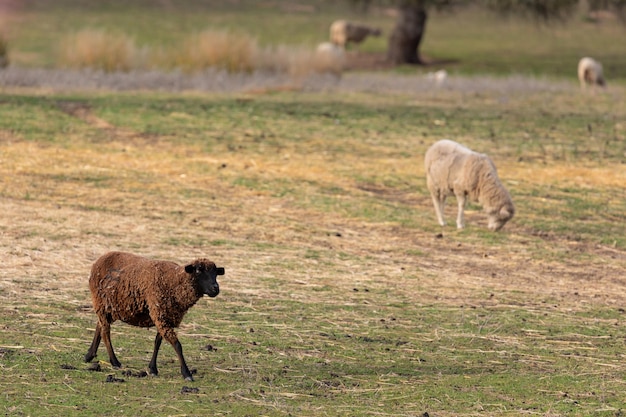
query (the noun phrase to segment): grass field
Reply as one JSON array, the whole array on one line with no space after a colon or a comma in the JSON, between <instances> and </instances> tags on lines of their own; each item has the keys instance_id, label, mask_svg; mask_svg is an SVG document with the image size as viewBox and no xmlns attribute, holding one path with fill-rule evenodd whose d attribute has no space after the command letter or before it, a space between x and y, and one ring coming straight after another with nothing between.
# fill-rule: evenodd
<instances>
[{"instance_id":1,"label":"grass field","mask_svg":"<svg viewBox=\"0 0 626 417\"><path fill-rule=\"evenodd\" d=\"M348 75L332 86L311 91L282 88L238 88L228 93L75 91L5 87L0 92L0 290L0 413L9 416L188 416L205 415L256 416L622 416L626 407L626 292L626 89L617 81L606 92L583 92L555 70L547 80L499 77L452 77L446 88L423 88L406 74ZM227 269L217 299L202 298L189 312L177 332L196 382L183 381L173 349L165 343L160 350L159 377L145 377L155 332L115 322L111 338L124 368L113 370L101 345L95 367L82 361L96 328L87 282L91 263L108 250L123 250L180 263L206 256ZM488 232L482 208L473 204L466 211L467 228L438 227L425 182L423 154L434 141L448 136L492 157L517 207L517 216L498 233ZM48 59L34 48L30 63L45 64ZM450 224L455 215L453 198L445 211ZM539 73L550 73L553 64L547 61ZM539 53L532 47L519 56ZM605 45L608 57L616 45Z\"/></svg>"},{"instance_id":2,"label":"grass field","mask_svg":"<svg viewBox=\"0 0 626 417\"><path fill-rule=\"evenodd\" d=\"M216 415L498 415L616 415L624 406L624 269L625 265L624 104L609 95L589 95L584 105L575 89L556 94L533 93L500 104L490 96L468 98L459 106L460 92L443 91L419 101L403 95L358 94L346 95L283 93L211 96L140 94L4 94L0 106L2 219L0 224L3 261L1 284L0 402L7 415L138 415L142 414L197 415L203 406ZM81 362L95 327L87 286L88 270L97 256L114 248L182 262L204 254L227 268L219 298L201 301L191 310L179 331L189 364L198 371L194 384L181 380L172 347L162 348L159 378L138 378L148 363L154 333L115 324L113 340L125 369L112 370L101 347L99 373ZM425 187L422 156L429 143L442 136L451 136L477 149L489 150L516 202L518 214L501 233L488 233L480 207L470 207L466 231L437 227ZM109 374L126 381L106 383Z\"/></svg>"}]
</instances>

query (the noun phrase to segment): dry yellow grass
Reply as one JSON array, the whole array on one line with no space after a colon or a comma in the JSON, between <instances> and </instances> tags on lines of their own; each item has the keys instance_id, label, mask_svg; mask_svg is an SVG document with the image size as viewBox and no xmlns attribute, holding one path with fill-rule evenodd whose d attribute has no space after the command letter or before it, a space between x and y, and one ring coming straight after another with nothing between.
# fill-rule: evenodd
<instances>
[{"instance_id":1,"label":"dry yellow grass","mask_svg":"<svg viewBox=\"0 0 626 417\"><path fill-rule=\"evenodd\" d=\"M117 71L127 71L136 67L138 52L134 42L131 38L124 34L112 33L104 30L86 29L68 36L60 43L58 55L58 62L61 67L76 68L87 68L100 69L108 72Z\"/></svg>"},{"instance_id":2,"label":"dry yellow grass","mask_svg":"<svg viewBox=\"0 0 626 417\"><path fill-rule=\"evenodd\" d=\"M556 179L559 184L593 189L596 188L623 187L626 182L626 170L622 170L608 167L592 166L582 166L579 164L564 162L557 165L546 166L542 167L519 165L515 167L507 167L501 171L508 177L522 178L531 183L543 185L554 184Z\"/></svg>"},{"instance_id":3,"label":"dry yellow grass","mask_svg":"<svg viewBox=\"0 0 626 417\"><path fill-rule=\"evenodd\" d=\"M255 39L248 35L242 34L237 34L225 31L205 30L205 31L191 35L183 41L181 45L173 50L170 60L174 67L190 72L203 70L207 68L215 68L224 69L230 72L247 72L255 68L255 57L259 48Z\"/></svg>"},{"instance_id":4,"label":"dry yellow grass","mask_svg":"<svg viewBox=\"0 0 626 417\"><path fill-rule=\"evenodd\" d=\"M188 73L199 72L211 68L225 70L232 73L259 71L288 74L295 78L303 78L315 73L326 73L341 74L344 66L343 60L318 54L311 48L290 46L260 47L256 39L244 33L234 33L229 31L208 29L201 32L193 33L171 48L153 47L138 48L133 40L128 36L95 29L86 29L64 38L59 46L58 63L61 67L72 68L86 68L102 70L107 72L149 68L170 70L179 69ZM0 55L2 51L0 42Z\"/></svg>"},{"instance_id":5,"label":"dry yellow grass","mask_svg":"<svg viewBox=\"0 0 626 417\"><path fill-rule=\"evenodd\" d=\"M582 251L593 255L593 260L561 262L557 260L535 259L526 231L514 221L506 227L509 240L505 253L492 246L461 244L452 230L446 231L447 239L437 239L429 232L347 218L338 213L319 212L304 208L287 198L272 197L269 193L230 186L229 172L215 176L222 164L228 166L230 171L250 173L272 182L285 177L302 185L309 181L350 189L359 186L328 166L344 165L357 172L369 172L371 162L346 154L339 160L316 153L299 152L286 146L280 153L269 152L246 160L234 153L219 155L206 154L197 148L150 138L127 129L120 129L84 110L73 113L91 125L108 133L109 141L100 145L79 140L67 149L24 141L8 132L0 133L3 154L0 175L3 180L2 220L3 246L10 248L5 261L5 277L33 266L42 271L50 270L63 271L58 284L66 290L46 294L84 302L87 298L85 280L90 263L102 252L116 248L139 248L144 255L180 260L205 254L224 260L229 270L229 282L236 283L238 290L269 298L279 296L307 299L307 286L334 286L348 292L355 286L392 287L412 302L476 303L487 289L503 294L522 293L529 305L548 296L559 300L568 308L577 308L582 301L622 304L626 299L620 294L623 254L608 247L591 245L554 236L549 237L552 248L561 251ZM606 187L619 183L625 176L624 171L598 167L573 167L566 162L548 167L503 168L507 181L545 184L567 175L572 184L585 187ZM417 214L433 215L429 197L387 191L386 187L368 187L361 191L391 201L412 201ZM414 161L380 157L375 168L407 177L423 175L420 158ZM317 268L318 260L302 256L308 251L324 251L329 249L348 256L334 258L334 270L344 271L341 278L321 270L314 279L305 271ZM206 241L226 236L242 246L197 247L192 245L170 245L165 242L188 239L190 226L196 238ZM280 289L270 289L255 278L259 271L284 282ZM206 190L202 198L179 198L177 191L182 188ZM28 288L5 280L3 284L6 294ZM114 187L101 187L86 178L101 178L118 184ZM213 167L203 174L187 168L196 163ZM247 242L263 242L274 245L270 250L256 249ZM419 282L401 278L419 271ZM467 215L471 223L482 216L470 210ZM345 138L346 146L358 149L359 144ZM422 252L424 256L407 256L406 250ZM338 296L327 302L344 303L348 300ZM342 238L332 239L333 233L341 232ZM308 146L318 147L314 139ZM572 291L581 294L571 299ZM43 285L33 280L29 285Z\"/></svg>"}]
</instances>

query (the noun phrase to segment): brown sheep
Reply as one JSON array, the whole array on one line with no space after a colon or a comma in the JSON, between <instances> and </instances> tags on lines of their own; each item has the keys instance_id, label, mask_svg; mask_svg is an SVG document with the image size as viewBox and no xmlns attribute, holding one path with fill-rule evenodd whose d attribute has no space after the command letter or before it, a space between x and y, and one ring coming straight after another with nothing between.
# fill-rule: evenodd
<instances>
[{"instance_id":1,"label":"brown sheep","mask_svg":"<svg viewBox=\"0 0 626 417\"><path fill-rule=\"evenodd\" d=\"M114 352L110 338L110 328L112 323L119 320L131 325L141 327L149 327L156 326L157 332L154 344L154 350L149 366L150 375L158 375L157 364L157 356L163 337L174 347L180 363L182 375L186 380L194 381L184 359L181 345L174 330L181 322L186 312L205 294L215 298L219 293L219 286L216 279L217 275L224 275L224 268L217 267L214 263L206 259L198 259L183 267L173 262L154 260L123 252L109 252L101 257L93 264L89 281L93 304L98 320L92 343L85 357L85 362L91 362L96 355L102 338L108 352L111 365L116 368L122 367Z\"/></svg>"},{"instance_id":2,"label":"brown sheep","mask_svg":"<svg viewBox=\"0 0 626 417\"><path fill-rule=\"evenodd\" d=\"M467 199L480 202L488 216L488 228L493 231L498 231L515 215L515 209L509 193L501 183L494 164L487 155L475 152L451 140L444 139L437 142L429 148L425 155L425 166L427 178L427 185L433 201L438 221L441 226L445 225L443 211L446 198L450 195L456 195L458 206L457 229L465 228L464 211Z\"/></svg>"}]
</instances>

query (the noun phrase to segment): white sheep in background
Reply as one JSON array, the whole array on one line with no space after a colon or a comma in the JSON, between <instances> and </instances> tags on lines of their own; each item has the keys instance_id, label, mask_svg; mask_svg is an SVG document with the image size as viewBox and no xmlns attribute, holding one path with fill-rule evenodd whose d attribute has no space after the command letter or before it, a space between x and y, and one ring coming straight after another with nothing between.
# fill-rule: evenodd
<instances>
[{"instance_id":1,"label":"white sheep in background","mask_svg":"<svg viewBox=\"0 0 626 417\"><path fill-rule=\"evenodd\" d=\"M316 69L320 72L330 72L340 76L346 65L346 53L343 48L330 42L323 42L318 45L316 49L315 56L316 61L315 63Z\"/></svg>"},{"instance_id":2,"label":"white sheep in background","mask_svg":"<svg viewBox=\"0 0 626 417\"><path fill-rule=\"evenodd\" d=\"M431 195L438 221L441 226L445 225L443 214L445 201L448 195L455 195L458 203L457 228L461 229L465 227L464 218L464 210L467 199L479 202L488 215L488 228L494 232L500 229L515 215L515 209L509 193L500 182L495 166L487 155L475 152L451 140L444 139L437 142L429 148L425 155L425 166L427 178L427 185Z\"/></svg>"},{"instance_id":3,"label":"white sheep in background","mask_svg":"<svg viewBox=\"0 0 626 417\"><path fill-rule=\"evenodd\" d=\"M351 22L344 20L337 20L330 25L330 41L335 44L344 48L351 42L357 44L363 42L367 36L380 36L382 33L380 29L371 27L364 25Z\"/></svg>"},{"instance_id":4,"label":"white sheep in background","mask_svg":"<svg viewBox=\"0 0 626 417\"><path fill-rule=\"evenodd\" d=\"M431 72L427 73L426 78L434 82L437 86L443 86L446 81L448 77L448 72L444 69L442 69L435 72Z\"/></svg>"},{"instance_id":5,"label":"white sheep in background","mask_svg":"<svg viewBox=\"0 0 626 417\"><path fill-rule=\"evenodd\" d=\"M598 85L603 87L605 86L605 82L603 74L603 68L601 63L589 57L584 57L579 61L578 66L578 76L580 83L582 89L588 85Z\"/></svg>"}]
</instances>

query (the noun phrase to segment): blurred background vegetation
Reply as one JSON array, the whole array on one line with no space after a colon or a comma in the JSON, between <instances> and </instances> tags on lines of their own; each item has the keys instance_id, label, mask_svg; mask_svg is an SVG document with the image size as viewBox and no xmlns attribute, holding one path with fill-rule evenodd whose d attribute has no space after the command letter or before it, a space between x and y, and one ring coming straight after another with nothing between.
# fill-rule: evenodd
<instances>
[{"instance_id":1,"label":"blurred background vegetation","mask_svg":"<svg viewBox=\"0 0 626 417\"><path fill-rule=\"evenodd\" d=\"M139 69L179 69L191 71L209 66L220 66L230 71L271 70L293 70L295 60L310 62L316 45L328 40L328 27L334 20L344 18L380 27L384 36L367 40L348 51L363 56L384 57L398 15L397 2L363 2L316 0L304 2L277 0L260 2L249 0L152 1L144 0L60 0L52 2L40 0L3 1L0 12L0 33L11 65L22 67L93 67L107 71ZM427 66L398 66L395 70L422 72L445 67L450 73L503 75L520 74L575 79L576 64L582 56L591 56L602 62L609 82L626 81L626 26L617 13L594 10L585 1L571 11L567 19L543 20L521 18L521 13L495 14L482 7L430 8L426 31L420 49Z\"/></svg>"}]
</instances>

